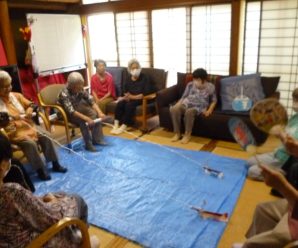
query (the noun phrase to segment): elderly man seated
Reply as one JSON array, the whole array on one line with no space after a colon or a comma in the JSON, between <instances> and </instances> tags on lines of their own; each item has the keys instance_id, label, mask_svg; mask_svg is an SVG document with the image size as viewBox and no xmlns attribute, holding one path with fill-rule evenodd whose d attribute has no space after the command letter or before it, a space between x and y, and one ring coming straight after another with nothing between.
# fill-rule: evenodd
<instances>
[{"instance_id":1,"label":"elderly man seated","mask_svg":"<svg viewBox=\"0 0 298 248\"><path fill-rule=\"evenodd\" d=\"M98 150L92 145L106 145L103 134L102 130L102 126L100 122L95 123L94 120L98 118L104 118L105 116L99 108L95 102L93 98L88 92L84 91L84 80L81 74L77 72L73 72L69 74L67 81L67 86L61 92L58 97L58 102L62 105L68 116L69 121L79 126L85 143L85 149L92 152L96 152ZM90 135L89 129L92 131Z\"/></svg>"},{"instance_id":2,"label":"elderly man seated","mask_svg":"<svg viewBox=\"0 0 298 248\"><path fill-rule=\"evenodd\" d=\"M19 146L23 152L31 166L37 171L38 175L41 180L50 180L51 178L46 169L46 165L40 155L38 147L39 144L47 161L52 161L53 167L53 171L64 173L68 170L61 166L58 161L58 157L53 143L49 136L50 134L38 126L35 126L31 118L34 104L19 93L11 92L12 88L10 75L4 71L0 71L0 112L6 112L10 117L9 123L5 128L11 142Z\"/></svg>"}]
</instances>

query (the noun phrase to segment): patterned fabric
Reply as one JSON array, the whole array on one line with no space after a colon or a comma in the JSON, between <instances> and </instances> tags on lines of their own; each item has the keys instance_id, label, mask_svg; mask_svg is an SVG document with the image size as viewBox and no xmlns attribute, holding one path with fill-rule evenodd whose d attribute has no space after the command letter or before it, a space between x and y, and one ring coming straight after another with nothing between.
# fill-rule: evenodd
<instances>
[{"instance_id":1,"label":"patterned fabric","mask_svg":"<svg viewBox=\"0 0 298 248\"><path fill-rule=\"evenodd\" d=\"M196 109L198 114L207 109L210 103L210 98L212 103L217 101L217 100L215 92L215 87L212 83L208 82L205 82L205 86L203 89L199 89L195 86L194 82L192 82L187 85L182 97L182 104L184 105L188 108L194 108Z\"/></svg>"},{"instance_id":2,"label":"patterned fabric","mask_svg":"<svg viewBox=\"0 0 298 248\"><path fill-rule=\"evenodd\" d=\"M64 193L53 194L59 199L54 202L43 202L42 198L35 196L29 191L17 184L13 183L7 183L2 185L0 192L0 247L10 247L8 248L24 247L30 243L37 236L64 217L78 217L78 212L77 203L74 197L68 196ZM65 247L80 247L74 242L71 229L66 228L48 242L45 247Z\"/></svg>"},{"instance_id":3,"label":"patterned fabric","mask_svg":"<svg viewBox=\"0 0 298 248\"><path fill-rule=\"evenodd\" d=\"M233 110L232 105L233 100L238 96L240 96L243 89L243 95L248 97L249 98L253 101L253 104L262 99L265 97L261 83L261 81L260 74L249 74L251 75L236 76L225 78L221 80L220 87L220 91L222 107L222 110Z\"/></svg>"},{"instance_id":4,"label":"patterned fabric","mask_svg":"<svg viewBox=\"0 0 298 248\"><path fill-rule=\"evenodd\" d=\"M115 87L112 75L110 73L106 72L105 75L105 77L103 81L99 78L98 74L94 74L91 79L91 93L95 93L98 98L102 98L103 97L108 93L110 93L110 97L111 95L115 100L116 96Z\"/></svg>"},{"instance_id":5,"label":"patterned fabric","mask_svg":"<svg viewBox=\"0 0 298 248\"><path fill-rule=\"evenodd\" d=\"M297 113L291 117L286 127L286 132L291 136L296 139L298 139L298 115ZM276 149L274 156L280 161L284 163L287 161L290 156L283 145L280 146L280 147Z\"/></svg>"},{"instance_id":6,"label":"patterned fabric","mask_svg":"<svg viewBox=\"0 0 298 248\"><path fill-rule=\"evenodd\" d=\"M28 119L20 119L16 120L11 120L8 125L8 126L5 127L5 131L7 132L9 136L11 141L15 143L23 140L28 138L29 137L33 140L37 141L37 133L35 130L33 121ZM20 114L24 114L24 111L32 105L32 102L25 98L22 94L14 92L11 92L8 99L2 98L1 99L0 106L1 104L1 109L5 109L5 111L7 111L10 116L19 116Z\"/></svg>"},{"instance_id":7,"label":"patterned fabric","mask_svg":"<svg viewBox=\"0 0 298 248\"><path fill-rule=\"evenodd\" d=\"M63 107L67 114L71 115L77 108L81 103L83 101L91 106L95 103L93 98L88 92L84 91L80 92L75 94L71 92L68 88L64 88L60 93L58 97L58 103L60 103Z\"/></svg>"}]
</instances>

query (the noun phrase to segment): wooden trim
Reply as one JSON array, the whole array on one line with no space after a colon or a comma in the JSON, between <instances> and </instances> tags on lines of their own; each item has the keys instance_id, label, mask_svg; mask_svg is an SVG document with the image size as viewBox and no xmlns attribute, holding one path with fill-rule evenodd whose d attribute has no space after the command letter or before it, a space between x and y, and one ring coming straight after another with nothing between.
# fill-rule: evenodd
<instances>
[{"instance_id":1,"label":"wooden trim","mask_svg":"<svg viewBox=\"0 0 298 248\"><path fill-rule=\"evenodd\" d=\"M16 64L17 62L13 36L11 28L9 13L7 0L0 0L0 36L3 43L7 58L8 64Z\"/></svg>"},{"instance_id":2,"label":"wooden trim","mask_svg":"<svg viewBox=\"0 0 298 248\"><path fill-rule=\"evenodd\" d=\"M224 3L230 3L238 0L188 0L184 1L176 0L141 0L143 1L137 0L124 0L126 1L121 1L101 3L95 4L81 5L79 10L81 14L85 14L86 15L103 12L116 12L114 13L123 12L127 12L145 10L160 9L164 8L183 7L195 5L204 5L208 4L208 5Z\"/></svg>"},{"instance_id":3,"label":"wooden trim","mask_svg":"<svg viewBox=\"0 0 298 248\"><path fill-rule=\"evenodd\" d=\"M65 11L65 12L69 9L70 5L70 4L63 3L49 2L43 2L29 1L11 0L10 2L9 0L8 6L9 8L22 9L30 9L35 10L33 9L46 10L54 10Z\"/></svg>"},{"instance_id":4,"label":"wooden trim","mask_svg":"<svg viewBox=\"0 0 298 248\"><path fill-rule=\"evenodd\" d=\"M93 63L91 55L90 42L89 34L88 30L89 30L87 18L86 16L81 16L81 23L87 27L87 32L85 36L86 37L83 37L85 53L85 58L87 65L87 78L89 79L88 82L88 86L90 87L90 83L89 82L91 82L92 72Z\"/></svg>"},{"instance_id":5,"label":"wooden trim","mask_svg":"<svg viewBox=\"0 0 298 248\"><path fill-rule=\"evenodd\" d=\"M232 11L231 30L231 40L230 49L231 47L230 54L230 64L229 75L237 75L238 71L238 56L240 28L240 10L241 4L239 0L233 0L232 5Z\"/></svg>"},{"instance_id":6,"label":"wooden trim","mask_svg":"<svg viewBox=\"0 0 298 248\"><path fill-rule=\"evenodd\" d=\"M205 151L212 152L216 147L218 141L216 140L211 140L211 141L203 146L200 150L201 151Z\"/></svg>"}]
</instances>

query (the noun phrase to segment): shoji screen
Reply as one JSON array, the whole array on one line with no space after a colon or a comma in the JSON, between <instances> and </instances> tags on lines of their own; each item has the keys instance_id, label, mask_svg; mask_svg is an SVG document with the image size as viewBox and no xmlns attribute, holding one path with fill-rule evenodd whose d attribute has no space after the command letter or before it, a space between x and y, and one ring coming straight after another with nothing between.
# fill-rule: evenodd
<instances>
[{"instance_id":1,"label":"shoji screen","mask_svg":"<svg viewBox=\"0 0 298 248\"><path fill-rule=\"evenodd\" d=\"M247 73L259 71L265 76L282 76L278 88L281 94L281 102L288 108L288 112L291 113L292 99L291 95L293 90L298 86L298 38L298 21L297 17L298 9L298 0L281 0L277 1L251 2L247 3L246 14L245 44L244 49L244 57L243 72Z\"/></svg>"}]
</instances>

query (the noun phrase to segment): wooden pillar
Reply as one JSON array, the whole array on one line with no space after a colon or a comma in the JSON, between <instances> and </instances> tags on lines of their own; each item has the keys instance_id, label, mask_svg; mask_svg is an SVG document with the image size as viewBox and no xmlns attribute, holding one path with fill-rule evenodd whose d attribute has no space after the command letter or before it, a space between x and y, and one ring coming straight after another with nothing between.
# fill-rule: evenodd
<instances>
[{"instance_id":1,"label":"wooden pillar","mask_svg":"<svg viewBox=\"0 0 298 248\"><path fill-rule=\"evenodd\" d=\"M239 46L240 24L240 8L241 4L239 0L233 0L232 3L232 19L231 28L232 26L231 33L231 38L230 65L230 69L229 74L232 75L237 75L238 69L238 50Z\"/></svg>"},{"instance_id":2,"label":"wooden pillar","mask_svg":"<svg viewBox=\"0 0 298 248\"><path fill-rule=\"evenodd\" d=\"M15 49L13 37L11 29L9 14L8 5L7 0L0 0L0 36L3 43L7 58L8 62L8 64L16 64L17 62Z\"/></svg>"}]
</instances>

